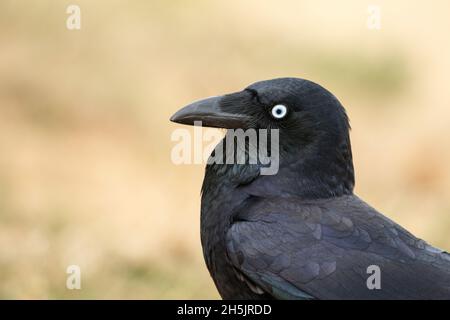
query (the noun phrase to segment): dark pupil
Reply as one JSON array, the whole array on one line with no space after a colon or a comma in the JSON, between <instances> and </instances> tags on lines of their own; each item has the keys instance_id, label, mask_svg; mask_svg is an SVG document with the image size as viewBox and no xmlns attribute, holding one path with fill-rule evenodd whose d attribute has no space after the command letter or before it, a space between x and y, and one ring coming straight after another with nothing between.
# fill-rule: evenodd
<instances>
[{"instance_id":1,"label":"dark pupil","mask_svg":"<svg viewBox=\"0 0 450 320\"><path fill-rule=\"evenodd\" d=\"M282 110L281 109L277 109L276 112L277 114L281 114L282 112Z\"/></svg>"}]
</instances>

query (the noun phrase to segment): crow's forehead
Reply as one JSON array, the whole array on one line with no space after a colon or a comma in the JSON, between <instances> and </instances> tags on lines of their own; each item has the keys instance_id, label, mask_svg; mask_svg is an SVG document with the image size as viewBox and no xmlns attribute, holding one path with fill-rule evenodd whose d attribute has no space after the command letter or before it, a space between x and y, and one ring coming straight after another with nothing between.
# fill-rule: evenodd
<instances>
[{"instance_id":1,"label":"crow's forehead","mask_svg":"<svg viewBox=\"0 0 450 320\"><path fill-rule=\"evenodd\" d=\"M315 83L308 80L303 79L299 78L276 78L278 79L267 80L261 81L254 83L247 87L248 89L252 89L257 91L261 96L276 98L280 98L287 95L290 96L295 96L299 98L309 92L314 91L320 90L323 88Z\"/></svg>"},{"instance_id":2,"label":"crow's forehead","mask_svg":"<svg viewBox=\"0 0 450 320\"><path fill-rule=\"evenodd\" d=\"M319 108L327 111L328 113L333 114L336 112L341 112L344 110L338 99L329 91L318 84L311 81L299 78L276 78L278 79L267 80L256 82L247 87L249 89L256 90L262 102L266 104L290 101L295 103L290 107L298 108L301 104L302 108L312 107L316 110Z\"/></svg>"},{"instance_id":3,"label":"crow's forehead","mask_svg":"<svg viewBox=\"0 0 450 320\"><path fill-rule=\"evenodd\" d=\"M332 96L328 91L319 85L311 81L299 78L276 78L278 79L267 80L256 82L247 87L247 89L251 89L258 92L260 99L263 103L275 103L278 101L282 101L286 99L307 100L307 101L319 98L318 95L321 96L319 100L325 98L325 96Z\"/></svg>"},{"instance_id":4,"label":"crow's forehead","mask_svg":"<svg viewBox=\"0 0 450 320\"><path fill-rule=\"evenodd\" d=\"M252 84L247 88L262 92L267 91L288 91L286 92L293 91L298 91L306 85L310 85L314 83L307 80L299 78L278 78L276 79L260 81Z\"/></svg>"}]
</instances>

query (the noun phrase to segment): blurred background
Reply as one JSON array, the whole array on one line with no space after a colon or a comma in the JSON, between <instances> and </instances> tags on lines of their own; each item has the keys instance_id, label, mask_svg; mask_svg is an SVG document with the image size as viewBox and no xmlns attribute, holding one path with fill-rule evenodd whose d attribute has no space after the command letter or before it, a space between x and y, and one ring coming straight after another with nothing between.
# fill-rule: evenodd
<instances>
[{"instance_id":1,"label":"blurred background","mask_svg":"<svg viewBox=\"0 0 450 320\"><path fill-rule=\"evenodd\" d=\"M450 54L448 1L261 1L253 0L143 1L49 1L1 0L0 5L0 298L85 298L166 299L199 298L212 299L219 298L203 262L199 237L200 190L204 165L174 165L171 161L171 132L181 126L168 122L170 115L185 104L203 97L240 90L254 81L284 76L307 78L323 85L335 94L346 107L352 123L352 139L357 182L355 193L418 236L443 249L450 250ZM81 290L66 290L66 267L73 264L81 267ZM66 29L67 6L76 3L81 9L81 30ZM368 28L369 5L378 5L381 11L380 29Z\"/></svg>"}]
</instances>

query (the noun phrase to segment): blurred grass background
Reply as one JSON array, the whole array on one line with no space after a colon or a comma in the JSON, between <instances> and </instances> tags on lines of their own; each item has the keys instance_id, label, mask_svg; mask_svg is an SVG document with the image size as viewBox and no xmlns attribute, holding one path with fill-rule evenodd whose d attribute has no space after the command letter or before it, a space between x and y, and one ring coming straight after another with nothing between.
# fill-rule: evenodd
<instances>
[{"instance_id":1,"label":"blurred grass background","mask_svg":"<svg viewBox=\"0 0 450 320\"><path fill-rule=\"evenodd\" d=\"M294 76L310 79L323 85L334 93L346 107L352 122L352 137L357 179L356 192L375 207L433 245L450 250L450 80L449 1L259 1L255 0L143 1L49 1L1 0L0 10L0 298L219 298L202 259L199 237L200 188L203 177L203 165L175 166L170 160L170 133L179 126L168 122L170 114L194 99L238 90L255 81L283 76ZM66 290L66 266L78 264L82 271L82 290ZM66 30L66 8L71 3L81 7L81 31ZM379 5L382 11L381 30L369 30L366 26L369 4Z\"/></svg>"}]
</instances>

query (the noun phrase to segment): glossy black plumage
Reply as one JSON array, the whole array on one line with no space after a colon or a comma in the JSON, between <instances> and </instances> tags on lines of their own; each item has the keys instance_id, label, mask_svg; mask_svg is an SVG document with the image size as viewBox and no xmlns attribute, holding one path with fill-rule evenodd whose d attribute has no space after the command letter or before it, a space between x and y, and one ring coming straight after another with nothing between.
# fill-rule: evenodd
<instances>
[{"instance_id":1,"label":"glossy black plumage","mask_svg":"<svg viewBox=\"0 0 450 320\"><path fill-rule=\"evenodd\" d=\"M303 79L283 78L256 83L240 92L195 103L174 115L173 121L189 124L194 120L203 120L210 126L229 128L276 128L280 130L280 168L276 175L260 175L260 165L216 164L207 165L202 191L201 236L205 261L221 296L228 299L450 299L450 255L425 243L369 206L353 194L354 178L348 121L344 108L332 94L317 84ZM371 265L379 266L381 271L381 289L369 290L366 284L367 268ZM270 108L277 104L287 105L289 111L285 118L278 120L270 116Z\"/></svg>"}]
</instances>

